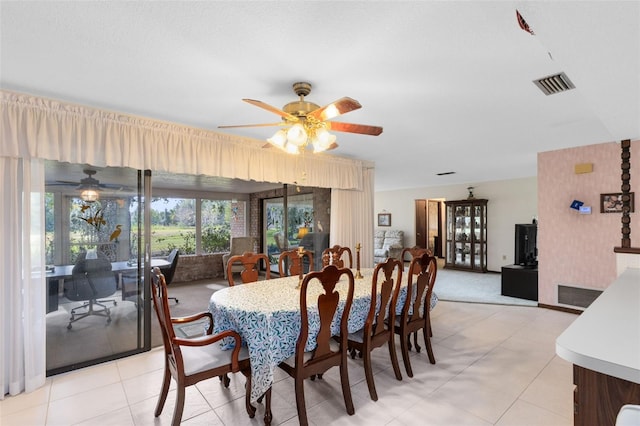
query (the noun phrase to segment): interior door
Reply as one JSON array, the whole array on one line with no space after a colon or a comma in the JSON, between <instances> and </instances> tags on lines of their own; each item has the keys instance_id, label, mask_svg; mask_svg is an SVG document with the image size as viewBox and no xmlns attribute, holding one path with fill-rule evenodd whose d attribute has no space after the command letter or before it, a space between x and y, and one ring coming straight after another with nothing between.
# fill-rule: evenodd
<instances>
[{"instance_id":1,"label":"interior door","mask_svg":"<svg viewBox=\"0 0 640 426\"><path fill-rule=\"evenodd\" d=\"M427 248L427 239L428 235L427 228L427 200L423 199L416 199L415 202L415 228L416 232L415 237L415 245L422 248Z\"/></svg>"}]
</instances>

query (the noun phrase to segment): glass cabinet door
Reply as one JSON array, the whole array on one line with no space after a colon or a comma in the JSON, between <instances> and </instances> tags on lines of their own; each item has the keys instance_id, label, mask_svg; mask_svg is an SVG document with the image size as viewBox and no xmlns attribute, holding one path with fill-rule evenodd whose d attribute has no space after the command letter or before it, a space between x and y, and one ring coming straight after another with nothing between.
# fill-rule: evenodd
<instances>
[{"instance_id":1,"label":"glass cabinet door","mask_svg":"<svg viewBox=\"0 0 640 426\"><path fill-rule=\"evenodd\" d=\"M487 254L486 206L487 200L475 200L465 200L445 202L447 216L446 221L447 225L446 229L447 233L446 248L447 249L445 266L482 272L486 272Z\"/></svg>"}]
</instances>

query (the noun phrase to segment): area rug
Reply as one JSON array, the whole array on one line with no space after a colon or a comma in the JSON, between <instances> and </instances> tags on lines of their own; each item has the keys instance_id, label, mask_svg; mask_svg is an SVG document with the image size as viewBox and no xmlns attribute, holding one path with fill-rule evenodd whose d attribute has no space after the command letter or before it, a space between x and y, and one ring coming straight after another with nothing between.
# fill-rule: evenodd
<instances>
[{"instance_id":1,"label":"area rug","mask_svg":"<svg viewBox=\"0 0 640 426\"><path fill-rule=\"evenodd\" d=\"M434 291L437 295L439 300L462 302L483 303L513 305L530 306L537 306L537 302L529 300L506 296L501 296L501 274L493 272L482 273L470 272L447 269L439 269L434 287Z\"/></svg>"}]
</instances>

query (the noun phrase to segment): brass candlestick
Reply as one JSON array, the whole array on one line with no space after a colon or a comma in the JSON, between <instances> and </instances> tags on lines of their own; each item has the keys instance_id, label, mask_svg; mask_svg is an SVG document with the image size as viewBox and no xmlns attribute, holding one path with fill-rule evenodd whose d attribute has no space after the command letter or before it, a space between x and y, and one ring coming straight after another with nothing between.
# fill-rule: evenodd
<instances>
[{"instance_id":1,"label":"brass candlestick","mask_svg":"<svg viewBox=\"0 0 640 426\"><path fill-rule=\"evenodd\" d=\"M362 279L363 277L360 271L360 250L361 246L360 243L357 243L356 246L356 263L357 269L355 277L355 279Z\"/></svg>"},{"instance_id":2,"label":"brass candlestick","mask_svg":"<svg viewBox=\"0 0 640 426\"><path fill-rule=\"evenodd\" d=\"M303 247L299 247L297 252L299 261L299 281L297 286L296 289L300 289L302 284L303 278L303 263L304 249Z\"/></svg>"}]
</instances>

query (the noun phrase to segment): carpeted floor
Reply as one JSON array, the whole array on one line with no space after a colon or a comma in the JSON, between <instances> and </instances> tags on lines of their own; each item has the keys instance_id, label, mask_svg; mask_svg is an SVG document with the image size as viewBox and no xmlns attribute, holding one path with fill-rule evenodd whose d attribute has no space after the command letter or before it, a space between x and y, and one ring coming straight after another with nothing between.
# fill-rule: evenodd
<instances>
[{"instance_id":1,"label":"carpeted floor","mask_svg":"<svg viewBox=\"0 0 640 426\"><path fill-rule=\"evenodd\" d=\"M440 300L465 302L499 304L529 306L537 306L537 302L529 300L505 296L501 296L501 274L492 272L484 273L468 272L449 269L439 269L436 280L434 291Z\"/></svg>"}]
</instances>

